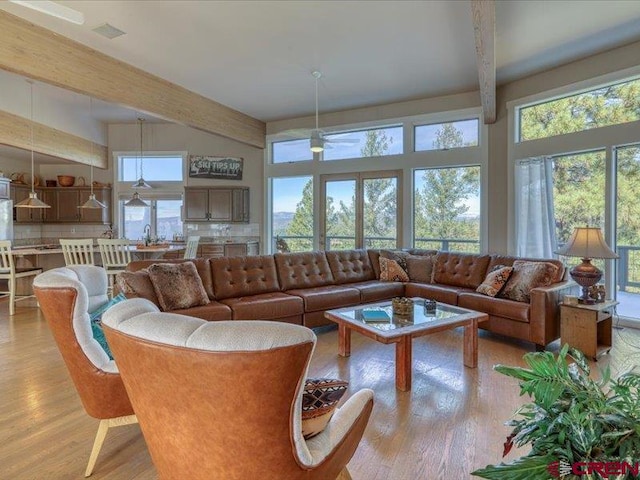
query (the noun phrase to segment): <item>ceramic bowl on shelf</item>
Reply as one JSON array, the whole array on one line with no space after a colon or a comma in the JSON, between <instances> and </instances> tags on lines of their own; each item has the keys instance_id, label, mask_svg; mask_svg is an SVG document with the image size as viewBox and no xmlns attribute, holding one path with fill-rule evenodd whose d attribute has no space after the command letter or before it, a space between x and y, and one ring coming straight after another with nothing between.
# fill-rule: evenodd
<instances>
[{"instance_id":1,"label":"ceramic bowl on shelf","mask_svg":"<svg viewBox=\"0 0 640 480\"><path fill-rule=\"evenodd\" d=\"M58 184L63 187L69 187L73 186L75 182L75 178L74 176L64 175L58 175L57 177L58 181Z\"/></svg>"}]
</instances>

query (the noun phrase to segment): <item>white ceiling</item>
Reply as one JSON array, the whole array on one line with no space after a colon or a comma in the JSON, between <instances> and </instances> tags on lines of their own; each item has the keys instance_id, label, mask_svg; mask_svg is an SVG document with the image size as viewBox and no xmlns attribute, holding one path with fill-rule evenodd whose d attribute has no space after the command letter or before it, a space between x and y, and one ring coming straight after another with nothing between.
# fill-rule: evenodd
<instances>
[{"instance_id":1,"label":"white ceiling","mask_svg":"<svg viewBox=\"0 0 640 480\"><path fill-rule=\"evenodd\" d=\"M58 2L85 13L86 23L79 26L6 2L0 3L0 8L264 121L296 117L313 113L314 81L309 73L316 68L323 73L320 89L320 107L322 111L332 111L475 90L478 84L472 23L469 1L154 1L119 1L92 0ZM497 24L496 49L499 82L505 82L623 44L640 39L640 1L516 1L498 0L496 7ZM90 30L106 21L128 34L110 41ZM131 112L118 107L103 116L104 121L130 121Z\"/></svg>"}]
</instances>

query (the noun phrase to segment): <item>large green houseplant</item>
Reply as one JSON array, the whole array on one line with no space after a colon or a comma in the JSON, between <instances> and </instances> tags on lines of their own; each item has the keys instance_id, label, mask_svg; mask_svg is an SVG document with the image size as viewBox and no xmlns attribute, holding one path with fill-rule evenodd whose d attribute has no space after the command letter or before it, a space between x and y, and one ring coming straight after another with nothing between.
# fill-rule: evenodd
<instances>
[{"instance_id":1,"label":"large green houseplant","mask_svg":"<svg viewBox=\"0 0 640 480\"><path fill-rule=\"evenodd\" d=\"M604 369L599 380L591 379L589 365L580 351L570 349L565 345L557 356L549 352L527 353L524 359L529 368L496 365L495 370L520 381L521 395L528 394L532 401L519 408L507 425L514 427L504 446L504 457L514 444L518 447L529 445L531 449L529 453L509 463L502 463L474 471L472 475L488 479L513 480L547 480L551 478L576 479L625 479L640 478L640 435L640 375L631 371L623 374L616 379L611 379L609 368Z\"/></svg>"}]
</instances>

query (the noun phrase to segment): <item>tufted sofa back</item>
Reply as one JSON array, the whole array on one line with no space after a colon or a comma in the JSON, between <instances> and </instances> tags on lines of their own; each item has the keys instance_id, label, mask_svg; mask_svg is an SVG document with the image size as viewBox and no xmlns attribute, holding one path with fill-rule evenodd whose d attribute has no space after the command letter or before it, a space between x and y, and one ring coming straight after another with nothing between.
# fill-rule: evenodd
<instances>
[{"instance_id":1,"label":"tufted sofa back","mask_svg":"<svg viewBox=\"0 0 640 480\"><path fill-rule=\"evenodd\" d=\"M466 254L451 252L439 252L435 258L433 279L434 283L467 288L477 288L484 280L490 260L490 255Z\"/></svg>"},{"instance_id":2,"label":"tufted sofa back","mask_svg":"<svg viewBox=\"0 0 640 480\"><path fill-rule=\"evenodd\" d=\"M326 252L326 256L329 266L337 284L351 283L372 280L376 278L367 250L345 250L341 251L330 251Z\"/></svg>"},{"instance_id":3,"label":"tufted sofa back","mask_svg":"<svg viewBox=\"0 0 640 480\"><path fill-rule=\"evenodd\" d=\"M301 252L299 253L278 253L274 255L280 283L284 291L299 288L310 288L334 284L335 280L324 252Z\"/></svg>"},{"instance_id":4,"label":"tufted sofa back","mask_svg":"<svg viewBox=\"0 0 640 480\"><path fill-rule=\"evenodd\" d=\"M276 269L276 265L272 255L263 255L259 256L209 258L213 280L213 285L216 299L221 299L254 295L280 291Z\"/></svg>"}]
</instances>

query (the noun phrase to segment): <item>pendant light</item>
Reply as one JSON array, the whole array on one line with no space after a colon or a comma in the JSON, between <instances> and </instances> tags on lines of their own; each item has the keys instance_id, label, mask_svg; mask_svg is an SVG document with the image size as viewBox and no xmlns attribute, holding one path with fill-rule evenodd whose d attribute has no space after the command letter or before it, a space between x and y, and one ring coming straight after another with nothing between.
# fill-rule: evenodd
<instances>
[{"instance_id":1,"label":"pendant light","mask_svg":"<svg viewBox=\"0 0 640 480\"><path fill-rule=\"evenodd\" d=\"M103 209L107 206L97 200L94 193L93 176L93 165L94 161L93 154L93 141L91 141L90 150L90 184L91 188L89 197L87 201L83 204L77 208L94 209ZM90 113L90 120L93 120L92 113L92 98L90 97L89 111Z\"/></svg>"},{"instance_id":2,"label":"pendant light","mask_svg":"<svg viewBox=\"0 0 640 480\"><path fill-rule=\"evenodd\" d=\"M136 188L152 188L143 180L143 172L142 163L143 153L142 122L145 120L142 118L138 118L139 123L140 127L140 158L141 162L140 179L131 187ZM136 190L132 197L129 201L124 204L127 207L148 207L149 205L140 198L139 194ZM136 174L137 172L137 160L136 162Z\"/></svg>"},{"instance_id":3,"label":"pendant light","mask_svg":"<svg viewBox=\"0 0 640 480\"><path fill-rule=\"evenodd\" d=\"M33 104L33 81L27 80L30 85L30 114L31 126L30 130L31 144L31 176L32 180L31 185L31 191L28 198L16 204L15 207L20 208L50 208L50 206L38 199L35 190L34 152L34 137Z\"/></svg>"},{"instance_id":4,"label":"pendant light","mask_svg":"<svg viewBox=\"0 0 640 480\"><path fill-rule=\"evenodd\" d=\"M143 150L143 125L144 119L140 117L138 120L140 128L140 177L136 183L131 187L135 188L150 189L153 187L146 183L143 177L143 165L144 161Z\"/></svg>"}]
</instances>

